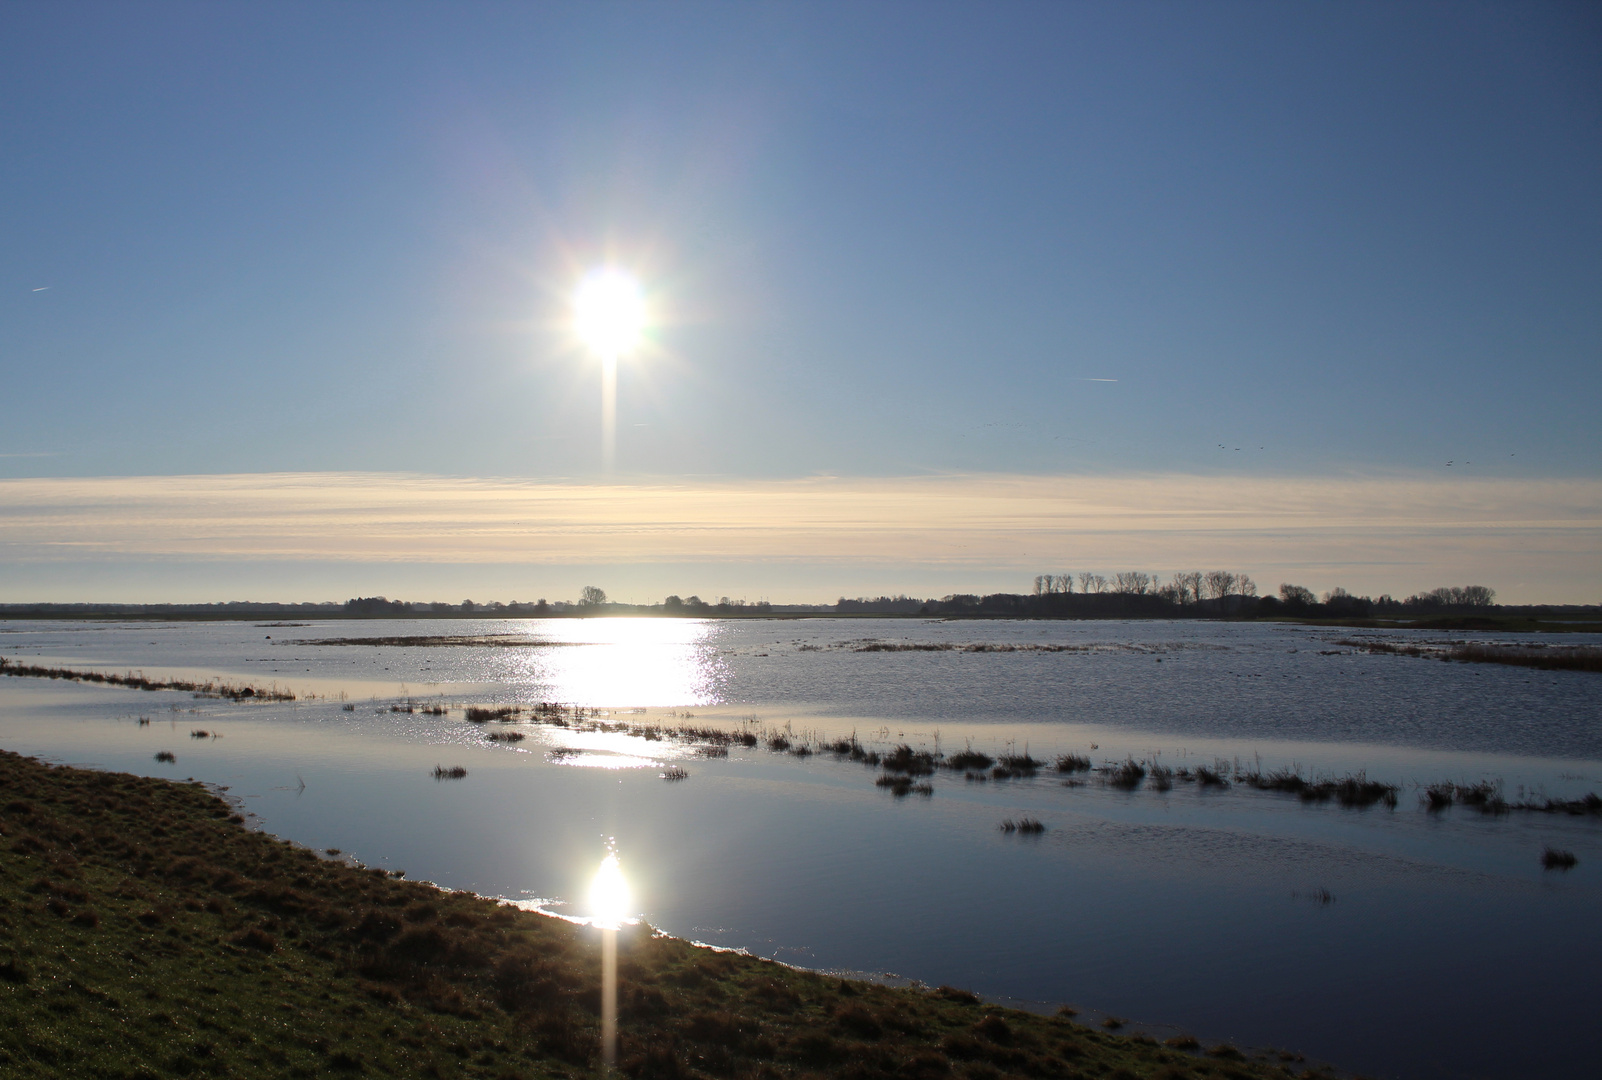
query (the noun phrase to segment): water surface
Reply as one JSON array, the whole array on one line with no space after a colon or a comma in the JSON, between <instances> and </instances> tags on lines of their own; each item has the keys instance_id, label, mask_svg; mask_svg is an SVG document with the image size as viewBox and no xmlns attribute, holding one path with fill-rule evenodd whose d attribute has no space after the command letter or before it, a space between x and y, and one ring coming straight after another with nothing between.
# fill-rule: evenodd
<instances>
[{"instance_id":1,"label":"water surface","mask_svg":"<svg viewBox=\"0 0 1602 1080\"><path fill-rule=\"evenodd\" d=\"M27 679L0 679L0 746L57 760L224 784L271 832L456 888L560 906L582 895L605 838L615 838L645 919L671 933L804 965L963 985L988 996L1118 1015L1136 1029L1292 1049L1368 1074L1404 1077L1570 1075L1587 1067L1602 941L1594 922L1602 887L1602 822L1554 815L1428 814L1417 806L1418 784L1500 778L1508 795L1571 797L1602 788L1599 676L1366 654L1337 643L1354 632L1247 623L593 620L259 624L0 624L0 655L31 663L280 684L306 696L292 704L240 704ZM1349 810L1241 788L1119 791L1093 781L1067 788L1056 774L983 784L938 774L929 797L894 798L859 763L736 747L726 760L696 757L692 744L533 724L466 724L460 706L543 701L603 709L606 722L788 730L797 744L855 735L866 745L1084 754L1100 762L1132 756L1179 766L1225 761L1333 774L1359 770L1402 787L1396 809ZM343 645L334 639L435 637L509 635L528 644ZM1567 874L1541 869L1544 845L1574 851L1581 863ZM1024 814L1048 825L1038 838L1003 834L996 826ZM406 700L450 705L446 717L391 712ZM486 731L518 729L528 736L514 745L489 742ZM434 781L435 765L467 767L465 780ZM688 780L663 782L667 766L685 768Z\"/></svg>"}]
</instances>

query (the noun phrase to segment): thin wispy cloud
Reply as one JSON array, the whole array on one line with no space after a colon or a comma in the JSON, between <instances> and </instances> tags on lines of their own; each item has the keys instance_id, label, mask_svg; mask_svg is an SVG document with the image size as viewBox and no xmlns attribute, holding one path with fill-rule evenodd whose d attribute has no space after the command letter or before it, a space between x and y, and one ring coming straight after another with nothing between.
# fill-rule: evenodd
<instances>
[{"instance_id":1,"label":"thin wispy cloud","mask_svg":"<svg viewBox=\"0 0 1602 1080\"><path fill-rule=\"evenodd\" d=\"M1281 574L1373 592L1423 588L1451 581L1487 582L1511 599L1566 599L1602 588L1595 552L1602 547L1602 480L1439 480L1423 477L1261 479L1180 475L1088 476L973 475L598 485L416 475L342 473L0 480L0 564L208 561L627 566L705 563L768 567L779 594L794 567L846 567L880 574L890 590L911 571L958 589L974 577L1032 573L1073 569L1137 568L1160 573L1212 565L1244 570L1272 583Z\"/></svg>"}]
</instances>

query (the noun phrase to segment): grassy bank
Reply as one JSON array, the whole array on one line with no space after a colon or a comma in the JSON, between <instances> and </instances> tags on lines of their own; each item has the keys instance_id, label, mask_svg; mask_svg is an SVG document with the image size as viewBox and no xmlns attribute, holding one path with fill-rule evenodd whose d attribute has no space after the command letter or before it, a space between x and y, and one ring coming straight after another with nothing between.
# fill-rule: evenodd
<instances>
[{"instance_id":1,"label":"grassy bank","mask_svg":"<svg viewBox=\"0 0 1602 1080\"><path fill-rule=\"evenodd\" d=\"M0 1074L48 1077L291 1076L561 1077L598 1073L599 950L592 931L486 900L348 865L248 829L226 803L197 785L51 766L0 751ZM1307 1075L1277 1061L1248 1060L1232 1049L1108 1034L1072 1022L989 1006L958 990L895 989L799 971L763 960L698 948L639 927L620 934L620 1070L630 1078L739 1077L1257 1077Z\"/></svg>"}]
</instances>

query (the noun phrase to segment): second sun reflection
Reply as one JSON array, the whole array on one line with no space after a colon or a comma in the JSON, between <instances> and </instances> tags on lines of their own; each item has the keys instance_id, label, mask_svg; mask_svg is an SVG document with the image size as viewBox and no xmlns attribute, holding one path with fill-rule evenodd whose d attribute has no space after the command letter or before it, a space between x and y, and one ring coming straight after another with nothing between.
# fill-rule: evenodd
<instances>
[{"instance_id":1,"label":"second sun reflection","mask_svg":"<svg viewBox=\"0 0 1602 1080\"><path fill-rule=\"evenodd\" d=\"M608 1076L615 1072L617 1056L617 930L627 920L631 903L630 891L614 850L608 850L591 884L590 899L591 922L602 934L601 1045L603 1067Z\"/></svg>"}]
</instances>

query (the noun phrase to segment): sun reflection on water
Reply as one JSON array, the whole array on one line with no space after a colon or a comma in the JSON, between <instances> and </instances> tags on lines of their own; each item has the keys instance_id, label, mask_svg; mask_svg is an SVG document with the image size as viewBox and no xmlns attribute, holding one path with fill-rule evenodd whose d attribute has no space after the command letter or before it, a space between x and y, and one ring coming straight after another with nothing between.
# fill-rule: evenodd
<instances>
[{"instance_id":1,"label":"sun reflection on water","mask_svg":"<svg viewBox=\"0 0 1602 1080\"><path fill-rule=\"evenodd\" d=\"M541 692L562 703L584 706L643 706L708 705L717 701L716 685L722 668L709 642L715 625L705 620L623 617L553 620L540 627L541 637L570 647L531 650L524 669L528 680L543 684Z\"/></svg>"}]
</instances>

